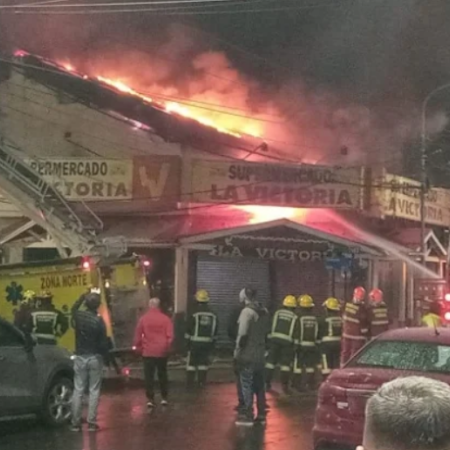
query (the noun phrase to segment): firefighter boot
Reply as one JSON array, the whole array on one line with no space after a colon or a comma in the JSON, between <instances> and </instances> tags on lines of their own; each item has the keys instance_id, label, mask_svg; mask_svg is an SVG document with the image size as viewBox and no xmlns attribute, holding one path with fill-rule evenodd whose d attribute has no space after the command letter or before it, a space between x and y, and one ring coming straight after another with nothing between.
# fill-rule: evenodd
<instances>
[{"instance_id":1,"label":"firefighter boot","mask_svg":"<svg viewBox=\"0 0 450 450\"><path fill-rule=\"evenodd\" d=\"M295 390L299 392L303 392L305 389L303 378L304 378L302 374L295 374L294 376L293 385Z\"/></svg>"},{"instance_id":2,"label":"firefighter boot","mask_svg":"<svg viewBox=\"0 0 450 450\"><path fill-rule=\"evenodd\" d=\"M266 367L266 391L270 391L272 388L272 381L274 369L267 369Z\"/></svg>"},{"instance_id":3,"label":"firefighter boot","mask_svg":"<svg viewBox=\"0 0 450 450\"><path fill-rule=\"evenodd\" d=\"M199 370L198 373L198 384L201 388L202 387L206 385L207 377L207 371L205 370Z\"/></svg>"},{"instance_id":4,"label":"firefighter boot","mask_svg":"<svg viewBox=\"0 0 450 450\"><path fill-rule=\"evenodd\" d=\"M305 382L306 390L309 391L313 391L316 389L315 374L314 372L310 373L309 372L305 374Z\"/></svg>"},{"instance_id":5,"label":"firefighter boot","mask_svg":"<svg viewBox=\"0 0 450 450\"><path fill-rule=\"evenodd\" d=\"M288 372L282 372L280 373L280 377L283 393L285 394L289 394L290 392L290 388L289 384L290 378L290 373Z\"/></svg>"},{"instance_id":6,"label":"firefighter boot","mask_svg":"<svg viewBox=\"0 0 450 450\"><path fill-rule=\"evenodd\" d=\"M186 374L186 385L188 389L189 389L193 388L195 384L196 372L194 371L187 371Z\"/></svg>"}]
</instances>

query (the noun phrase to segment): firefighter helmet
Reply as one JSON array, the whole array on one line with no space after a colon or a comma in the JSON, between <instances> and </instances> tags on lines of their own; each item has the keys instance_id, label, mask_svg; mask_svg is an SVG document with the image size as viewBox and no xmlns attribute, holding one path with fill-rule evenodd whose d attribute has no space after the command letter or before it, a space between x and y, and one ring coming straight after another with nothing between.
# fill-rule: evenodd
<instances>
[{"instance_id":1,"label":"firefighter helmet","mask_svg":"<svg viewBox=\"0 0 450 450\"><path fill-rule=\"evenodd\" d=\"M333 297L329 297L323 304L323 306L330 310L337 311L341 310L340 309L340 305L339 300Z\"/></svg>"},{"instance_id":2,"label":"firefighter helmet","mask_svg":"<svg viewBox=\"0 0 450 450\"><path fill-rule=\"evenodd\" d=\"M380 289L376 288L375 288L371 290L369 294L369 299L370 303L375 304L377 304L383 302L383 293Z\"/></svg>"},{"instance_id":3,"label":"firefighter helmet","mask_svg":"<svg viewBox=\"0 0 450 450\"><path fill-rule=\"evenodd\" d=\"M202 303L206 303L210 300L208 292L204 289L199 289L196 293L195 297L197 301L198 302Z\"/></svg>"},{"instance_id":4,"label":"firefighter helmet","mask_svg":"<svg viewBox=\"0 0 450 450\"><path fill-rule=\"evenodd\" d=\"M21 301L21 304L26 305L31 303L35 300L36 296L35 292L31 290L28 290L24 292L23 297Z\"/></svg>"},{"instance_id":5,"label":"firefighter helmet","mask_svg":"<svg viewBox=\"0 0 450 450\"><path fill-rule=\"evenodd\" d=\"M306 295L301 295L298 299L299 306L303 308L310 308L314 307L314 303L312 298L310 295L304 294Z\"/></svg>"},{"instance_id":6,"label":"firefighter helmet","mask_svg":"<svg viewBox=\"0 0 450 450\"><path fill-rule=\"evenodd\" d=\"M43 292L42 290L39 296L40 299L51 299L53 298L53 294L48 290L44 290Z\"/></svg>"},{"instance_id":7,"label":"firefighter helmet","mask_svg":"<svg viewBox=\"0 0 450 450\"><path fill-rule=\"evenodd\" d=\"M291 295L287 295L284 299L283 302L283 306L290 308L294 308L297 306L297 302L295 296Z\"/></svg>"},{"instance_id":8,"label":"firefighter helmet","mask_svg":"<svg viewBox=\"0 0 450 450\"><path fill-rule=\"evenodd\" d=\"M356 303L363 303L366 295L366 291L365 291L364 287L359 286L355 288L353 292L353 301Z\"/></svg>"}]
</instances>

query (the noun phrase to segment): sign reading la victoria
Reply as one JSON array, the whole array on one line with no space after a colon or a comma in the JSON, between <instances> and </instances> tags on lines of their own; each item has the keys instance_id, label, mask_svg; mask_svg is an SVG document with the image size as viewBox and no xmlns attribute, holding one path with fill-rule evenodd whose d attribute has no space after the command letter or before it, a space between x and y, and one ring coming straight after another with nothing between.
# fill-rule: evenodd
<instances>
[{"instance_id":1,"label":"sign reading la victoria","mask_svg":"<svg viewBox=\"0 0 450 450\"><path fill-rule=\"evenodd\" d=\"M420 197L421 184L417 181L403 177L390 174L384 174L382 188L375 190L375 200L373 204L376 209L381 216L390 216L418 222L421 220ZM450 191L440 188L432 188L426 193L425 206L425 221L430 224L441 226L450 226Z\"/></svg>"},{"instance_id":2,"label":"sign reading la victoria","mask_svg":"<svg viewBox=\"0 0 450 450\"><path fill-rule=\"evenodd\" d=\"M189 192L190 201L202 203L218 203L287 206L318 208L334 208L339 209L360 208L361 203L362 181L361 168L335 168L311 165L282 165L255 163L194 160L192 164Z\"/></svg>"}]
</instances>

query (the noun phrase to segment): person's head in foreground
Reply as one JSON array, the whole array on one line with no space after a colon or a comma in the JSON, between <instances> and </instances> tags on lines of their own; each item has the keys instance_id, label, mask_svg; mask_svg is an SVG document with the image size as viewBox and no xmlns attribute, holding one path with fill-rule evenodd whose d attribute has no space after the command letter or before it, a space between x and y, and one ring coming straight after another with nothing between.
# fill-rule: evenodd
<instances>
[{"instance_id":1,"label":"person's head in foreground","mask_svg":"<svg viewBox=\"0 0 450 450\"><path fill-rule=\"evenodd\" d=\"M396 379L381 386L378 390L369 400L366 406L366 416L363 443L364 450L450 450L450 386L442 382L419 376L413 376Z\"/></svg>"}]
</instances>

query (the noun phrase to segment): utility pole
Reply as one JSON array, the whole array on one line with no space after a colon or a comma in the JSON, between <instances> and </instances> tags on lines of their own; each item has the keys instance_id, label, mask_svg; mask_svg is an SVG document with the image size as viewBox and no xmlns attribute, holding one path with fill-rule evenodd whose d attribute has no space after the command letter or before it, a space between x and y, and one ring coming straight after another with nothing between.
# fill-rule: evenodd
<instances>
[{"instance_id":1,"label":"utility pole","mask_svg":"<svg viewBox=\"0 0 450 450\"><path fill-rule=\"evenodd\" d=\"M428 183L427 168L427 140L426 117L427 107L429 102L434 95L439 92L446 89L450 89L450 83L447 83L438 87L429 93L425 98L422 104L421 119L421 147L420 170L421 174L420 199L420 220L421 224L420 231L420 244L421 262L425 267L426 263L426 245L425 241L426 219L426 196Z\"/></svg>"}]
</instances>

